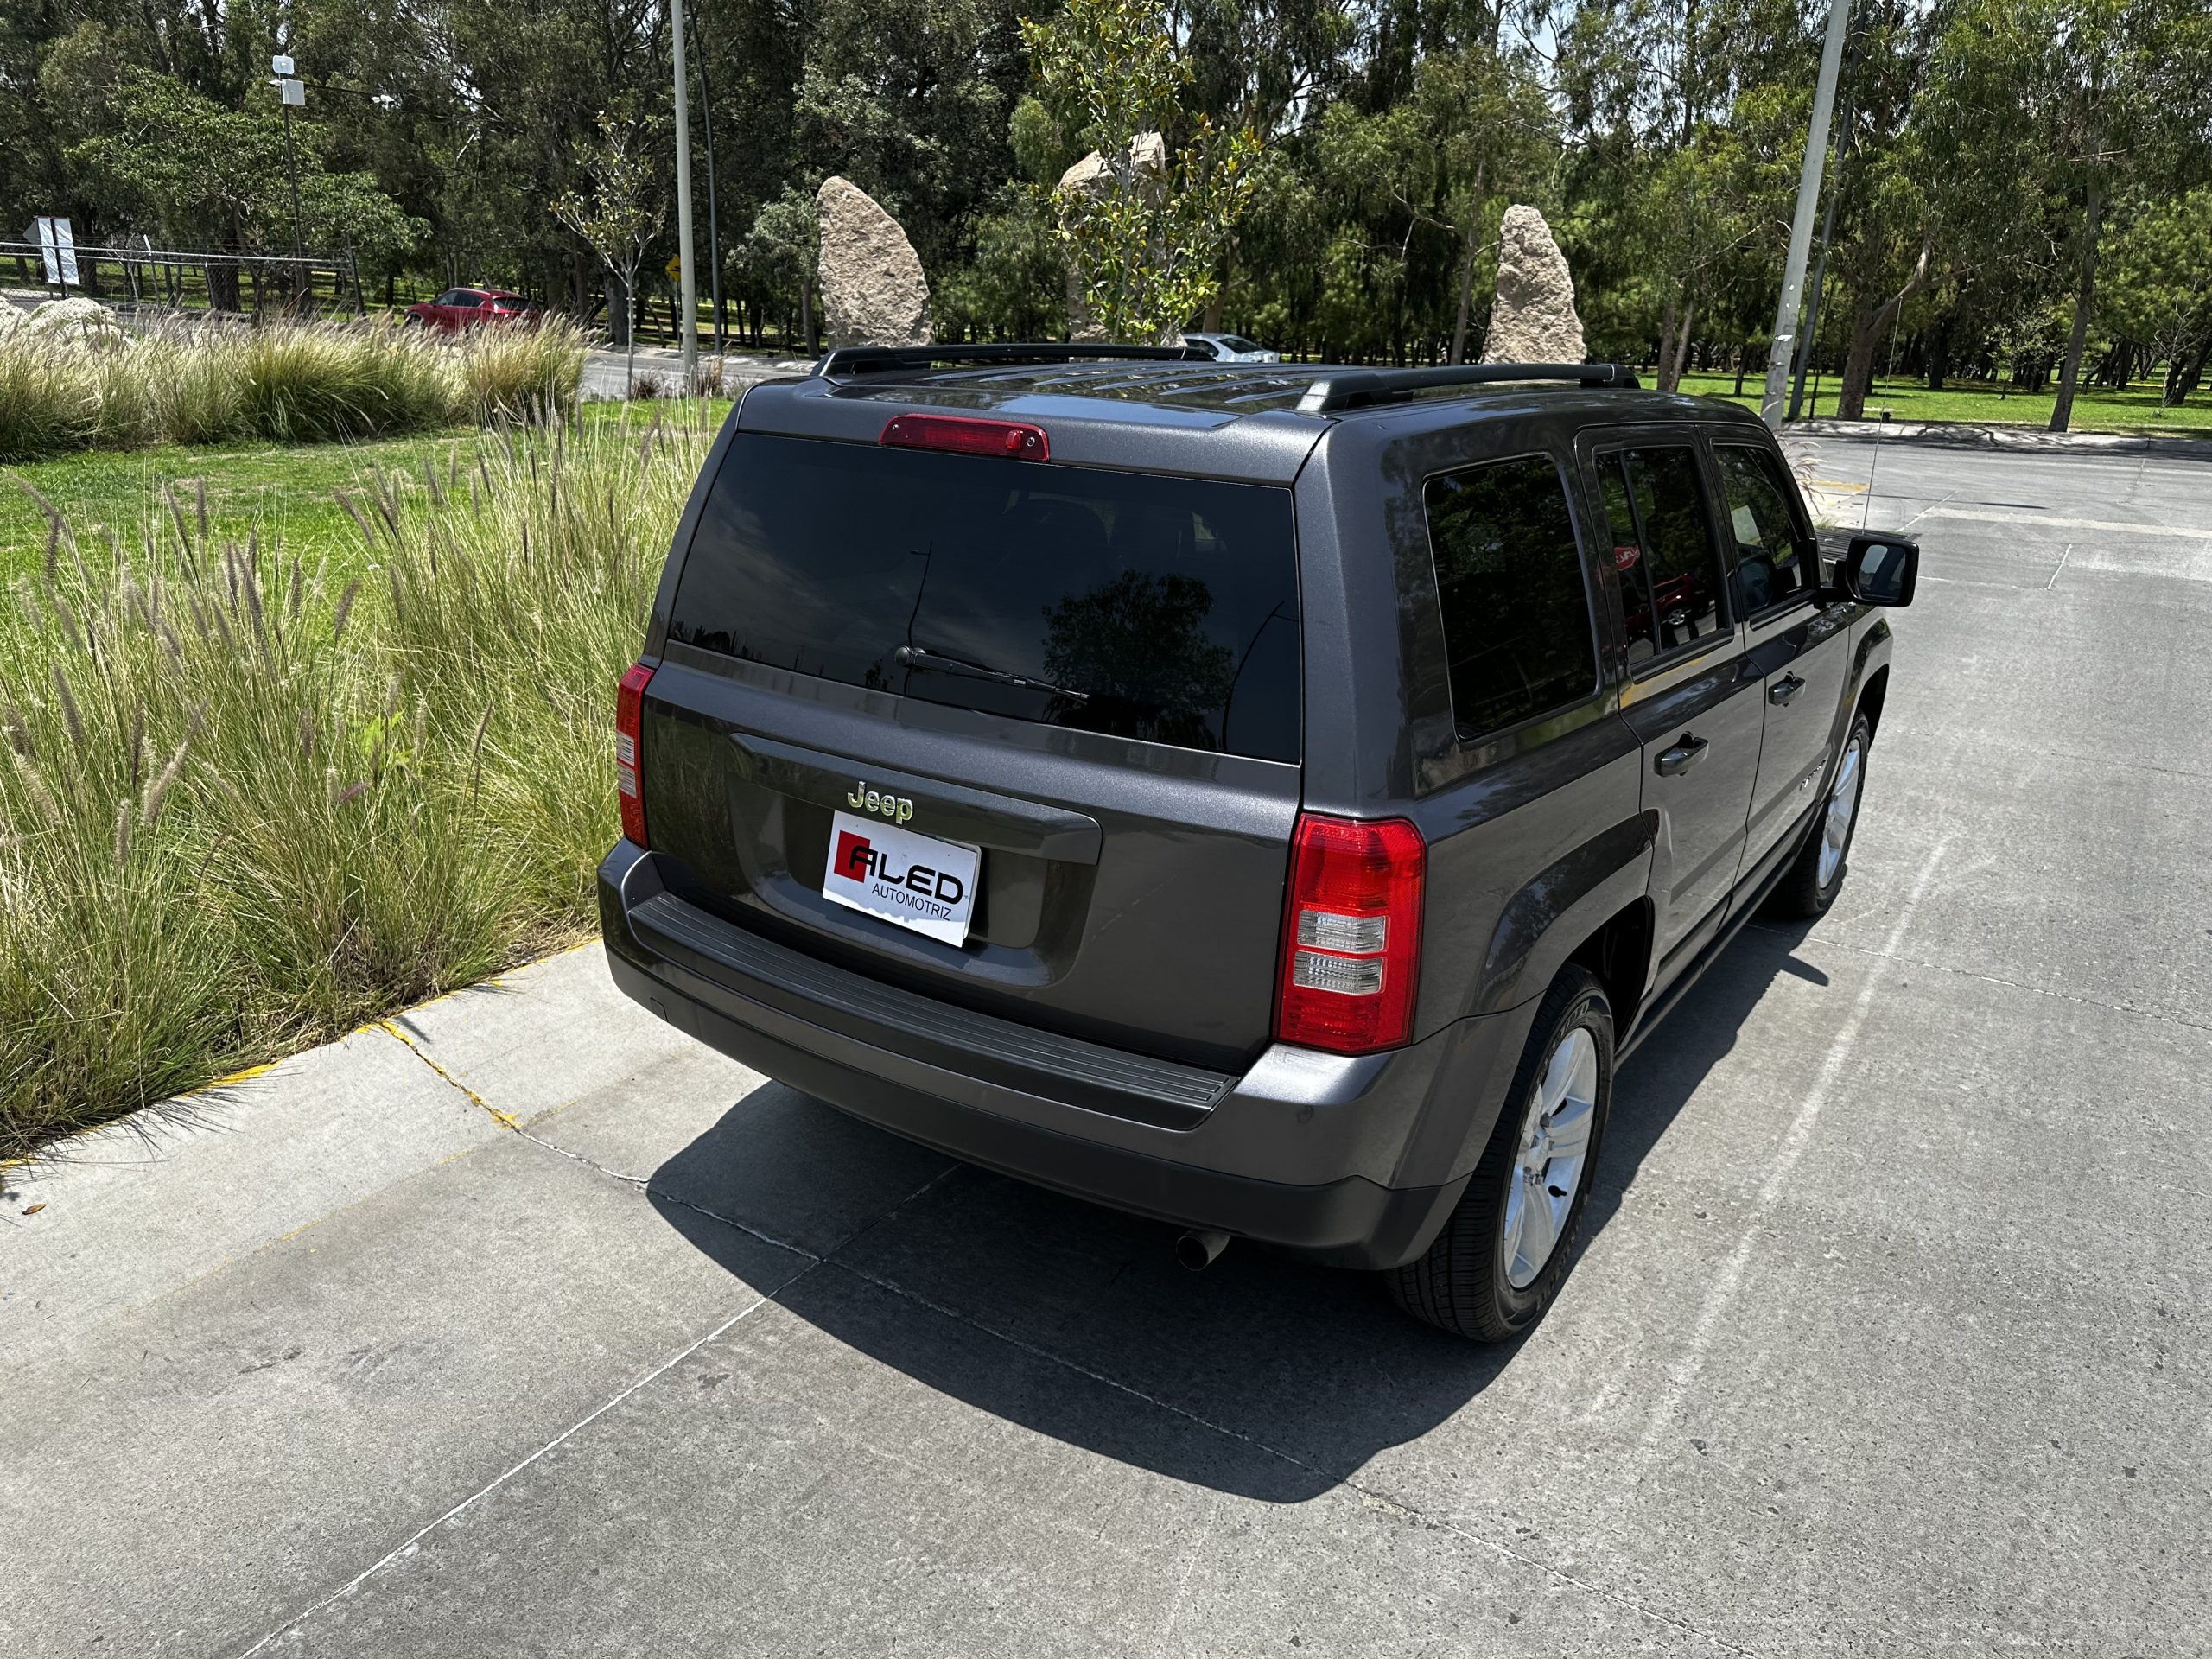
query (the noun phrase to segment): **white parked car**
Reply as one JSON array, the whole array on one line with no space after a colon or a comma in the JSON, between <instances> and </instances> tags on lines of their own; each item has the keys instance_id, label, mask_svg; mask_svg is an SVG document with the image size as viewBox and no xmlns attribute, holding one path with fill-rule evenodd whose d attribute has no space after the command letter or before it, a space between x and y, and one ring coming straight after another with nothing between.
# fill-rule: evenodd
<instances>
[{"instance_id":1,"label":"white parked car","mask_svg":"<svg viewBox=\"0 0 2212 1659\"><path fill-rule=\"evenodd\" d=\"M1190 333L1183 336L1185 344L1208 352L1217 362L1271 363L1282 361L1281 353L1268 349L1243 336L1223 334Z\"/></svg>"}]
</instances>

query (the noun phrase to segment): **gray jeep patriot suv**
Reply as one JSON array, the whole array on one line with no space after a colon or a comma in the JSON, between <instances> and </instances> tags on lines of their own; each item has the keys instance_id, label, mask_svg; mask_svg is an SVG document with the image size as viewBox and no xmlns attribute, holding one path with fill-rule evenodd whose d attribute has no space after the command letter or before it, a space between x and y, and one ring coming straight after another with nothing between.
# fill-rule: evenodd
<instances>
[{"instance_id":1,"label":"gray jeep patriot suv","mask_svg":"<svg viewBox=\"0 0 2212 1659\"><path fill-rule=\"evenodd\" d=\"M1764 899L1816 916L1840 884L1889 671L1891 630L1874 607L1910 602L1918 550L1900 537L1859 536L1827 568L1791 474L1765 429L1732 405L1649 392L1607 365L1379 371L1200 364L1168 349L1037 346L836 351L808 378L753 386L725 423L677 531L639 663L620 682L618 748L622 837L601 869L604 935L616 982L657 1014L753 1066L869 1122L970 1161L1183 1228L1178 1255L1203 1266L1235 1235L1339 1265L1379 1270L1413 1313L1473 1338L1510 1338L1538 1319L1565 1276L1605 1124L1614 1070Z\"/></svg>"}]
</instances>

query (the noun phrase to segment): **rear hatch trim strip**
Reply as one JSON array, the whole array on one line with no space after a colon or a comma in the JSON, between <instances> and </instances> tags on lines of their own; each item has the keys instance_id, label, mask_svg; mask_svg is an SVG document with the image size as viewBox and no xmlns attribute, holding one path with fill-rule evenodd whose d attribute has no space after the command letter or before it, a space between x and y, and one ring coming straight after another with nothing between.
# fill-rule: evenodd
<instances>
[{"instance_id":1,"label":"rear hatch trim strip","mask_svg":"<svg viewBox=\"0 0 2212 1659\"><path fill-rule=\"evenodd\" d=\"M1014 798L856 761L745 732L729 732L746 779L784 795L834 810L867 810L852 798L855 789L906 798L918 809L907 828L943 839L1062 861L1096 865L1100 856L1103 835L1097 820L1082 813Z\"/></svg>"},{"instance_id":2,"label":"rear hatch trim strip","mask_svg":"<svg viewBox=\"0 0 2212 1659\"><path fill-rule=\"evenodd\" d=\"M672 962L727 984L733 975L743 982L728 988L807 1021L879 1046L895 1046L916 1060L1069 1104L1169 1128L1197 1128L1236 1085L1232 1077L1053 1033L899 989L822 962L753 934L663 890L629 906L629 921L642 943Z\"/></svg>"}]
</instances>

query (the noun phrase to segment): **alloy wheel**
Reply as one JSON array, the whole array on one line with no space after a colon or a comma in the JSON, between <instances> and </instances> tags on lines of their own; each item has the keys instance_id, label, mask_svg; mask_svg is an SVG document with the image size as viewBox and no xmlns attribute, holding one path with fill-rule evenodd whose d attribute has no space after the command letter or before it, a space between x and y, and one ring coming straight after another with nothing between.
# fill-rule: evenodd
<instances>
[{"instance_id":1,"label":"alloy wheel","mask_svg":"<svg viewBox=\"0 0 2212 1659\"><path fill-rule=\"evenodd\" d=\"M1817 865L1817 887L1824 892L1834 881L1846 854L1863 780L1863 743L1855 732L1847 748L1828 798L1821 830L1822 840Z\"/></svg>"},{"instance_id":2,"label":"alloy wheel","mask_svg":"<svg viewBox=\"0 0 2212 1659\"><path fill-rule=\"evenodd\" d=\"M1531 1091L1522 1125L1502 1217L1501 1254L1508 1282L1517 1291L1532 1284L1556 1252L1582 1179L1595 1118L1599 1071L1597 1046L1589 1030L1578 1024L1562 1033Z\"/></svg>"}]
</instances>

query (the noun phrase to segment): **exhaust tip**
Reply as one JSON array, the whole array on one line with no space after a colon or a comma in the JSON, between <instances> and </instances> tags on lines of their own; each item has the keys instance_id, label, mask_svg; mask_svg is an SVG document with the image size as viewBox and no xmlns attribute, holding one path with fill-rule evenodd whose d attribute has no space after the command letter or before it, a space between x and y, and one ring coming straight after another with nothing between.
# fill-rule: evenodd
<instances>
[{"instance_id":1,"label":"exhaust tip","mask_svg":"<svg viewBox=\"0 0 2212 1659\"><path fill-rule=\"evenodd\" d=\"M1230 1235L1219 1230L1193 1230L1180 1235L1174 1247L1175 1259L1184 1268L1193 1272L1201 1271L1212 1264L1230 1243Z\"/></svg>"}]
</instances>

